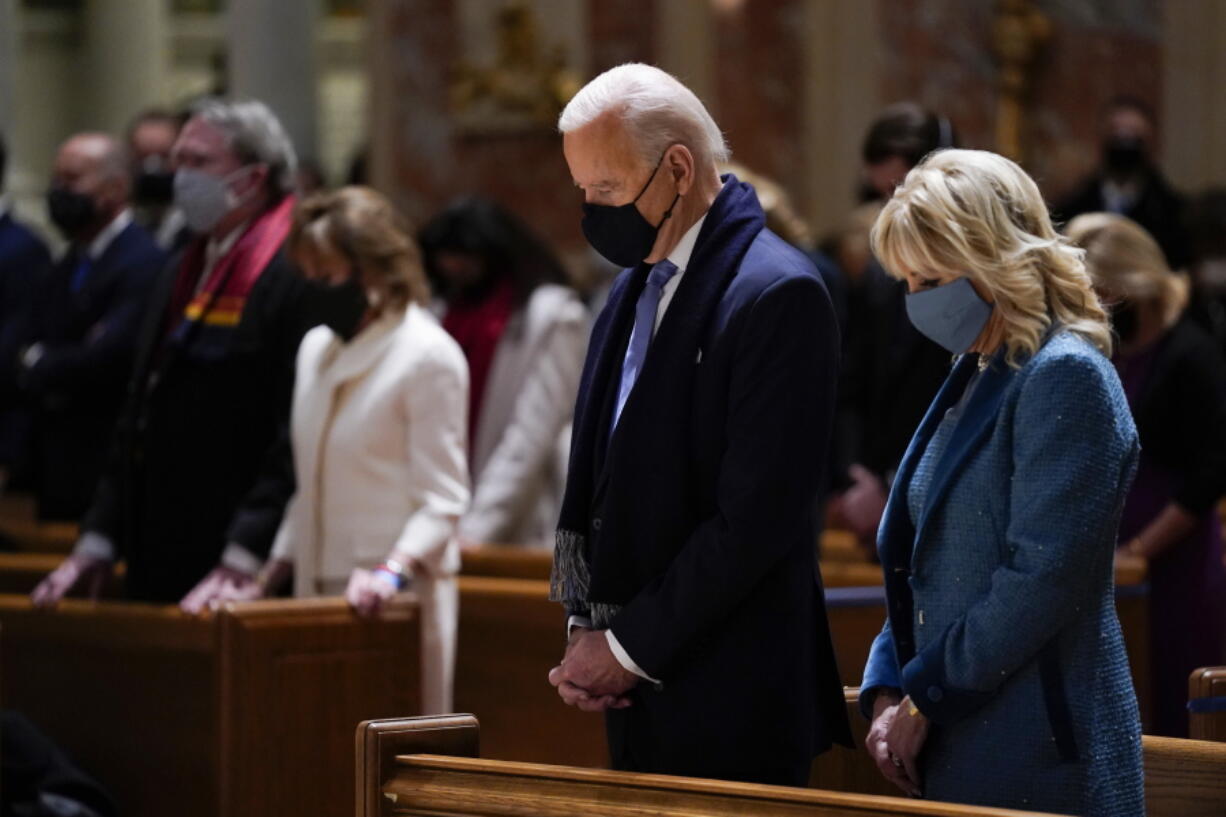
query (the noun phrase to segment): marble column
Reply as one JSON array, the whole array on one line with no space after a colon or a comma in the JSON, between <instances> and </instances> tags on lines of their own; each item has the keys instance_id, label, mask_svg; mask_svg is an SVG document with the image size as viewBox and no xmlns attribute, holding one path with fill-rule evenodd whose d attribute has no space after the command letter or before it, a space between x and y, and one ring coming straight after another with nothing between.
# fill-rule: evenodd
<instances>
[{"instance_id":1,"label":"marble column","mask_svg":"<svg viewBox=\"0 0 1226 817\"><path fill-rule=\"evenodd\" d=\"M14 123L15 87L15 78L18 42L17 29L18 17L17 0L0 0L0 134L4 135L6 142L11 142Z\"/></svg>"},{"instance_id":2,"label":"marble column","mask_svg":"<svg viewBox=\"0 0 1226 817\"><path fill-rule=\"evenodd\" d=\"M289 3L282 0L242 0L228 3L227 36L229 47L229 89L233 98L248 98L263 101L275 112L292 140L299 156L316 158L318 146L318 77L315 38L316 23L321 13L319 0Z\"/></svg>"},{"instance_id":3,"label":"marble column","mask_svg":"<svg viewBox=\"0 0 1226 817\"><path fill-rule=\"evenodd\" d=\"M163 101L163 82L168 70L168 3L164 0L89 0L85 5L83 23L86 74L82 78L89 90L83 99L87 128L122 133L132 117L140 111Z\"/></svg>"},{"instance_id":4,"label":"marble column","mask_svg":"<svg viewBox=\"0 0 1226 817\"><path fill-rule=\"evenodd\" d=\"M840 225L853 206L855 186L860 170L861 143L865 132L881 105L881 46L876 3L853 0L807 0L803 24L809 46L803 52L807 62L799 89L803 106L802 131L809 161L804 206L816 235L822 235Z\"/></svg>"},{"instance_id":5,"label":"marble column","mask_svg":"<svg viewBox=\"0 0 1226 817\"><path fill-rule=\"evenodd\" d=\"M1160 125L1164 168L1175 185L1189 192L1226 184L1226 149L1226 86L1226 0L1168 0L1163 6L1163 107Z\"/></svg>"}]
</instances>

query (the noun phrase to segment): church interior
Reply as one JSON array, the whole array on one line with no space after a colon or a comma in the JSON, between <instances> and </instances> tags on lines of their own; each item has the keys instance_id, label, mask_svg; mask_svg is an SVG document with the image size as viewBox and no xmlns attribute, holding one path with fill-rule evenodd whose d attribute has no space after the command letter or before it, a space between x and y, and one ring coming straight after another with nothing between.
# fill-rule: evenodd
<instances>
[{"instance_id":1,"label":"church interior","mask_svg":"<svg viewBox=\"0 0 1226 817\"><path fill-rule=\"evenodd\" d=\"M1226 816L1226 43L1226 0L0 0L0 814L109 817L290 815L995 815L1047 813L909 796L883 775L871 754L874 697L859 690L892 601L879 545L910 442L951 368L951 355L911 329L906 279L876 258L879 217L932 156L948 150L998 153L1035 182L1062 242L1090 267L1113 250L1067 228L1095 213L1136 226L1155 272L1132 312L1112 302L1093 268L1095 311L1117 343L1104 360L1139 436L1139 467L1117 487L1078 482L1064 489L1072 517L1106 491L1119 494L1102 568L1134 693L1146 813L1154 817ZM591 192L574 171L572 133L558 119L594 77L629 62L658 66L694 93L732 151L717 169L755 190L766 223L822 280L836 324L826 462L810 463L814 566L854 745L815 751L806 787L632 769L612 756L604 716L570 704L550 680L579 624L557 601L569 478L584 444L575 399L599 369L584 357L627 279L585 233ZM419 382L392 408L360 399L376 374L327 384L329 363L369 367L368 352L412 361L411 336L460 373ZM663 699L668 688L630 660L609 629L611 655ZM334 293L323 318L289 311L316 290ZM1196 348L1164 372L1177 337ZM1020 499L1004 511L986 499L979 516L1026 512ZM1120 281L1141 282L1140 261L1124 259ZM728 711L711 710L701 728L718 733ZM1043 674L1046 706L1068 705ZM7 223L20 223L26 244L6 243ZM131 247L125 263L104 271L115 247ZM762 740L756 733L722 735L719 745ZM1017 630L1047 611L1016 609ZM361 285L334 270L364 268Z\"/></svg>"}]
</instances>

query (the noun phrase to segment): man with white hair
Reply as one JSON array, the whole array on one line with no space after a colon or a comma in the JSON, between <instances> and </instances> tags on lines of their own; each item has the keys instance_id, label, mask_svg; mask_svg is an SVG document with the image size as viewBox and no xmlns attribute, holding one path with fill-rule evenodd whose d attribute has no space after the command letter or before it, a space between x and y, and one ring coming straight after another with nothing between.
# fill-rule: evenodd
<instances>
[{"instance_id":1,"label":"man with white hair","mask_svg":"<svg viewBox=\"0 0 1226 817\"><path fill-rule=\"evenodd\" d=\"M74 588L95 594L117 558L126 559L125 590L130 599L175 602L199 584L202 590L183 604L194 611L221 590L252 586L294 486L283 444L295 356L302 334L318 321L316 297L281 252L291 224L294 149L277 119L263 103L212 101L198 107L173 147L175 203L198 236L173 258L154 288L144 320L126 406L119 422L112 457L81 527L82 535L72 554L33 593L34 602L49 605Z\"/></svg>"},{"instance_id":2,"label":"man with white hair","mask_svg":"<svg viewBox=\"0 0 1226 817\"><path fill-rule=\"evenodd\" d=\"M563 661L549 675L563 700L586 711L605 711L612 762L620 769L804 786L812 758L835 742L851 743L816 564L813 501L825 472L839 356L837 330L829 297L809 260L764 227L764 214L752 188L715 170L728 153L722 134L697 97L671 76L653 67L633 63L606 71L579 92L560 116L564 153L576 185L584 194L582 229L595 250L624 267L594 328L578 397L567 488L557 534L552 596L566 606L571 634Z\"/></svg>"}]
</instances>

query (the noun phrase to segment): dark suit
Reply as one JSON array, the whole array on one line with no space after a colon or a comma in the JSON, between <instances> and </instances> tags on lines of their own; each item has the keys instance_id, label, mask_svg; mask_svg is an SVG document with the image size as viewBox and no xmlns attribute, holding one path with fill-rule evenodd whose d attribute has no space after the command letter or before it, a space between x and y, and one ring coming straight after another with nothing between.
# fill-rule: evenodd
<instances>
[{"instance_id":1,"label":"dark suit","mask_svg":"<svg viewBox=\"0 0 1226 817\"><path fill-rule=\"evenodd\" d=\"M33 305L35 286L47 274L51 261L47 248L35 234L6 213L0 217L0 465L11 470L21 471L26 461L30 420L28 409L20 404L17 383L17 358Z\"/></svg>"},{"instance_id":2,"label":"dark suit","mask_svg":"<svg viewBox=\"0 0 1226 817\"><path fill-rule=\"evenodd\" d=\"M1123 215L1135 221L1147 230L1159 244L1171 269L1183 269L1190 259L1190 241L1183 221L1185 205L1184 197L1172 188L1157 170L1153 168L1144 180L1139 197ZM1106 210L1102 192L1103 176L1097 174L1089 178L1069 195L1052 208L1053 219L1066 223L1081 214Z\"/></svg>"},{"instance_id":3,"label":"dark suit","mask_svg":"<svg viewBox=\"0 0 1226 817\"><path fill-rule=\"evenodd\" d=\"M37 362L21 374L21 385L36 407L35 475L40 518L76 520L88 506L102 470L116 419L123 403L141 317L154 279L166 259L149 234L136 224L129 224L108 244L100 256L87 262L87 269L76 288L72 283L85 250L74 245L39 286L28 343L39 343L43 351Z\"/></svg>"},{"instance_id":4,"label":"dark suit","mask_svg":"<svg viewBox=\"0 0 1226 817\"><path fill-rule=\"evenodd\" d=\"M838 332L829 296L805 256L767 230L753 189L729 176L698 236L694 252L610 440L605 445L622 364L648 266L622 272L594 329L576 408L576 431L559 534L559 555L565 562L564 541L581 541L591 570L587 605L567 599L568 612L600 619L610 610L610 629L635 663L663 685L639 684L631 693L633 707L607 713L612 762L619 769L804 785L812 757L837 741L850 742L839 676L834 660L815 555L813 502L825 472L838 362Z\"/></svg>"},{"instance_id":5,"label":"dark suit","mask_svg":"<svg viewBox=\"0 0 1226 817\"><path fill-rule=\"evenodd\" d=\"M179 341L169 337L170 304L179 279L183 252L175 256L160 276L143 323L133 375L107 472L82 528L108 536L127 561L126 592L134 600L176 602L217 564L226 545L232 541L259 557L266 556L294 484L285 435L293 376L293 362L301 337L310 326L307 283L279 251L258 274L234 326L210 326Z\"/></svg>"}]
</instances>

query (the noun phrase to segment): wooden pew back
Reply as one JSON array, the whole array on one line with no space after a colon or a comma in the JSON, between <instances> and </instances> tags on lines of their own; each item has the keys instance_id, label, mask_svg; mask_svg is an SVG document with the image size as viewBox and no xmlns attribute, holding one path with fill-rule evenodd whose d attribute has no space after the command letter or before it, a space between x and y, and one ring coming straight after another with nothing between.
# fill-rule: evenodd
<instances>
[{"instance_id":1,"label":"wooden pew back","mask_svg":"<svg viewBox=\"0 0 1226 817\"><path fill-rule=\"evenodd\" d=\"M351 763L354 724L370 716L419 711L418 610L410 598L397 601L380 620L366 621L354 615L342 599L289 600L226 605L213 616L189 617L172 608L126 603L63 602L55 611L33 610L25 597L0 596L0 704L23 712L112 793L122 813L134 817L185 815L337 814L348 811L353 801L352 780L335 772Z\"/></svg>"},{"instance_id":2,"label":"wooden pew back","mask_svg":"<svg viewBox=\"0 0 1226 817\"><path fill-rule=\"evenodd\" d=\"M1021 817L1038 813L983 808L859 794L526 763L475 759L478 728L476 719L465 715L362 723L357 733L357 817L381 817L385 815L464 815L468 817L541 815L575 817L597 814L615 817L681 817L754 814L764 817L919 817Z\"/></svg>"},{"instance_id":3,"label":"wooden pew back","mask_svg":"<svg viewBox=\"0 0 1226 817\"><path fill-rule=\"evenodd\" d=\"M1033 813L857 793L849 785L823 791L525 763L476 759L479 725L471 715L364 722L357 732L357 817L379 817L383 815L547 815L565 817L591 814L614 815L755 815L886 817L908 815L938 817L1007 817ZM1150 817L1219 817L1226 812L1226 744L1145 736L1144 743L1147 812ZM862 763L872 766L865 754Z\"/></svg>"},{"instance_id":4,"label":"wooden pew back","mask_svg":"<svg viewBox=\"0 0 1226 817\"><path fill-rule=\"evenodd\" d=\"M1189 681L1189 736L1194 739L1217 741L1226 741L1226 667L1208 667L1195 670L1191 675Z\"/></svg>"}]
</instances>

